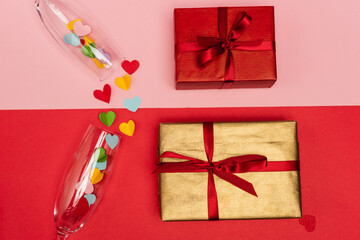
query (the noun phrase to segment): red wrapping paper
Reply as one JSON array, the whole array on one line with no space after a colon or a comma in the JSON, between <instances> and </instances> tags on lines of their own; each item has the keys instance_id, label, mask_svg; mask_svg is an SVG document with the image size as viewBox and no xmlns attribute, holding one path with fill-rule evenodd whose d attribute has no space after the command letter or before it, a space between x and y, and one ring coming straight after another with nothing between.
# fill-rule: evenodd
<instances>
[{"instance_id":1,"label":"red wrapping paper","mask_svg":"<svg viewBox=\"0 0 360 240\"><path fill-rule=\"evenodd\" d=\"M198 64L198 57L201 51L188 51L182 52L176 51L175 57L176 63L176 89L199 89L224 88L224 77L225 71L226 53L217 57L202 67ZM236 88L253 88L270 87L276 82L276 64L275 49L271 51L254 51L232 50L235 72L233 82L225 87ZM218 24L218 8L193 8L189 9L174 9L175 33L175 49L180 44L193 42L197 42L197 37L219 37ZM251 17L252 20L250 25L236 41L254 41L258 40L269 41L274 41L274 7L228 7L227 31L229 31L239 13L244 12Z\"/></svg>"}]
</instances>

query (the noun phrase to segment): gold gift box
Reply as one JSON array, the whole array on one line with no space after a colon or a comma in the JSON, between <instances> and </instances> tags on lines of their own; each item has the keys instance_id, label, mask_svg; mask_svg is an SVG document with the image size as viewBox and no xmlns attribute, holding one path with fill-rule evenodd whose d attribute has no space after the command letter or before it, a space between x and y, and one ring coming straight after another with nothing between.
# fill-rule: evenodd
<instances>
[{"instance_id":1,"label":"gold gift box","mask_svg":"<svg viewBox=\"0 0 360 240\"><path fill-rule=\"evenodd\" d=\"M258 172L236 173L236 175L253 184L258 196L257 198L224 180L214 175L218 201L219 219L251 219L274 218L301 218L301 205L299 171L280 171L278 172ZM214 151L213 162L217 162L229 157L250 154L256 154L266 156L269 162L274 161L299 161L298 150L297 129L295 121L271 121L267 122L249 122L213 123L214 139ZM159 193L161 209L161 217L163 221L196 220L208 220L207 194L208 172L188 172L184 173L159 173ZM165 152L170 151L187 156L207 161L204 145L202 123L161 123L159 130L159 155ZM164 158L160 162L180 162L185 160Z\"/></svg>"}]
</instances>

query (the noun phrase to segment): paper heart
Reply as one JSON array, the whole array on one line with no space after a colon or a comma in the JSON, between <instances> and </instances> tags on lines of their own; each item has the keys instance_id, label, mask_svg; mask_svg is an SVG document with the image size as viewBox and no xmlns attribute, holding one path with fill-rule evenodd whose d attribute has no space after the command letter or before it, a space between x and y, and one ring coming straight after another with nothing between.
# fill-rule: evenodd
<instances>
[{"instance_id":1,"label":"paper heart","mask_svg":"<svg viewBox=\"0 0 360 240\"><path fill-rule=\"evenodd\" d=\"M93 204L94 204L96 200L96 196L93 194L86 194L88 195L84 195L84 197L87 201L89 205L89 207Z\"/></svg>"},{"instance_id":2,"label":"paper heart","mask_svg":"<svg viewBox=\"0 0 360 240\"><path fill-rule=\"evenodd\" d=\"M103 88L103 91L99 90L95 90L93 93L94 97L99 100L108 103L110 102L111 91L111 87L107 84L105 84Z\"/></svg>"},{"instance_id":3,"label":"paper heart","mask_svg":"<svg viewBox=\"0 0 360 240\"><path fill-rule=\"evenodd\" d=\"M92 168L91 176L91 180L92 184L96 184L100 182L103 178L104 174L101 172L100 171L98 168L94 168L93 170Z\"/></svg>"},{"instance_id":4,"label":"paper heart","mask_svg":"<svg viewBox=\"0 0 360 240\"><path fill-rule=\"evenodd\" d=\"M124 90L129 90L131 83L131 76L127 74L122 77L119 77L115 79L115 84L120 88Z\"/></svg>"},{"instance_id":5,"label":"paper heart","mask_svg":"<svg viewBox=\"0 0 360 240\"><path fill-rule=\"evenodd\" d=\"M140 106L141 102L141 101L140 97L136 96L131 99L125 99L123 102L124 107L130 111L132 112L136 112Z\"/></svg>"},{"instance_id":6,"label":"paper heart","mask_svg":"<svg viewBox=\"0 0 360 240\"><path fill-rule=\"evenodd\" d=\"M111 149L113 149L118 145L119 141L119 137L115 135L107 134L105 140L106 138L106 143L108 144Z\"/></svg>"},{"instance_id":7,"label":"paper heart","mask_svg":"<svg viewBox=\"0 0 360 240\"><path fill-rule=\"evenodd\" d=\"M84 55L90 58L94 58L95 56L90 47L88 46L84 46L86 45L82 46L81 50Z\"/></svg>"},{"instance_id":8,"label":"paper heart","mask_svg":"<svg viewBox=\"0 0 360 240\"><path fill-rule=\"evenodd\" d=\"M98 49L108 61L111 61L111 57L110 54L106 53L103 49L99 48ZM107 62L102 59L99 59L99 61L103 64L104 64L106 63Z\"/></svg>"},{"instance_id":9,"label":"paper heart","mask_svg":"<svg viewBox=\"0 0 360 240\"><path fill-rule=\"evenodd\" d=\"M313 232L315 229L316 224L316 220L314 216L310 215L303 215L302 218L299 219L299 222L300 224L305 226L306 231L311 232Z\"/></svg>"},{"instance_id":10,"label":"paper heart","mask_svg":"<svg viewBox=\"0 0 360 240\"><path fill-rule=\"evenodd\" d=\"M98 147L100 148L97 148L94 152L93 156L94 158L93 162L103 162L107 160L108 156L107 157L106 152L104 148L102 147Z\"/></svg>"},{"instance_id":11,"label":"paper heart","mask_svg":"<svg viewBox=\"0 0 360 240\"><path fill-rule=\"evenodd\" d=\"M89 209L89 205L87 200L85 198L81 197L72 211L74 212L75 216L81 216L85 214Z\"/></svg>"},{"instance_id":12,"label":"paper heart","mask_svg":"<svg viewBox=\"0 0 360 240\"><path fill-rule=\"evenodd\" d=\"M88 45L92 43L95 43L95 41L91 38L87 36L84 36L84 41L85 45Z\"/></svg>"},{"instance_id":13,"label":"paper heart","mask_svg":"<svg viewBox=\"0 0 360 240\"><path fill-rule=\"evenodd\" d=\"M122 65L122 67L127 73L131 75L132 74L138 69L140 65L138 61L136 60L134 60L130 62L126 60L124 61L123 61L121 65Z\"/></svg>"},{"instance_id":14,"label":"paper heart","mask_svg":"<svg viewBox=\"0 0 360 240\"><path fill-rule=\"evenodd\" d=\"M115 112L111 111L107 112L106 114L106 112L102 112L99 114L99 118L100 120L105 126L110 127L112 125L116 118L116 116Z\"/></svg>"},{"instance_id":15,"label":"paper heart","mask_svg":"<svg viewBox=\"0 0 360 240\"><path fill-rule=\"evenodd\" d=\"M87 35L91 33L91 27L87 25L84 25L81 21L77 21L73 23L73 28L75 33L79 36L83 36Z\"/></svg>"},{"instance_id":16,"label":"paper heart","mask_svg":"<svg viewBox=\"0 0 360 240\"><path fill-rule=\"evenodd\" d=\"M128 123L121 123L119 127L120 131L125 134L129 136L132 136L134 134L135 128L135 124L133 120L129 120Z\"/></svg>"},{"instance_id":17,"label":"paper heart","mask_svg":"<svg viewBox=\"0 0 360 240\"><path fill-rule=\"evenodd\" d=\"M104 66L98 59L94 58L92 58L92 59L97 66L97 67L101 69L105 67Z\"/></svg>"},{"instance_id":18,"label":"paper heart","mask_svg":"<svg viewBox=\"0 0 360 240\"><path fill-rule=\"evenodd\" d=\"M81 21L81 19L77 19L75 20L74 20L70 22L67 24L67 28L72 31L73 29L74 31L73 25L75 22L80 21Z\"/></svg>"},{"instance_id":19,"label":"paper heart","mask_svg":"<svg viewBox=\"0 0 360 240\"><path fill-rule=\"evenodd\" d=\"M64 36L64 41L66 44L70 44L75 47L79 46L81 44L80 39L77 35L73 33L69 33Z\"/></svg>"},{"instance_id":20,"label":"paper heart","mask_svg":"<svg viewBox=\"0 0 360 240\"><path fill-rule=\"evenodd\" d=\"M84 180L77 183L75 187L78 191L83 192L86 194L89 194L93 192L94 190L94 189L93 185L89 179Z\"/></svg>"},{"instance_id":21,"label":"paper heart","mask_svg":"<svg viewBox=\"0 0 360 240\"><path fill-rule=\"evenodd\" d=\"M107 165L107 161L102 161L104 162L96 162L95 168L97 168L101 171L106 169Z\"/></svg>"}]
</instances>

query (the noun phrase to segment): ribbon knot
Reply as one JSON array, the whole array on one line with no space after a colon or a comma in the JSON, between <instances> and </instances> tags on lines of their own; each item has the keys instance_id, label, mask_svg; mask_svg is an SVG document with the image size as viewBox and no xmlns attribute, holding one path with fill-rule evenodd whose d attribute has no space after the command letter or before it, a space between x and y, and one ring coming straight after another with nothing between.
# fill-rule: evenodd
<instances>
[{"instance_id":1,"label":"ribbon knot","mask_svg":"<svg viewBox=\"0 0 360 240\"><path fill-rule=\"evenodd\" d=\"M231 41L226 41L222 43L221 46L224 50L227 50L231 48Z\"/></svg>"},{"instance_id":2,"label":"ribbon knot","mask_svg":"<svg viewBox=\"0 0 360 240\"><path fill-rule=\"evenodd\" d=\"M213 169L214 168L214 164L211 162L209 162L207 168L208 169Z\"/></svg>"},{"instance_id":3,"label":"ribbon knot","mask_svg":"<svg viewBox=\"0 0 360 240\"><path fill-rule=\"evenodd\" d=\"M218 27L219 37L197 37L198 45L207 48L202 50L198 57L198 62L201 67L205 67L205 64L213 60L218 56L223 54L227 51L225 70L224 81L233 81L235 77L235 65L233 57L231 50L273 50L273 46L269 48L268 43L265 47L262 40L248 41L236 41L241 35L250 25L251 21L251 17L244 12L240 12L237 16L233 25L228 35L227 32L228 12L228 8L218 8ZM253 49L249 49L250 45Z\"/></svg>"}]
</instances>

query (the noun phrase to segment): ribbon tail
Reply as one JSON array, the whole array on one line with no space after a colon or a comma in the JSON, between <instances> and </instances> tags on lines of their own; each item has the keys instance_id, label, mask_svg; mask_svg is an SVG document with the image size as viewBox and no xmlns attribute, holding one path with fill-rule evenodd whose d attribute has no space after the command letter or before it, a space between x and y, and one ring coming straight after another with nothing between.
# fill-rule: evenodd
<instances>
[{"instance_id":1,"label":"ribbon tail","mask_svg":"<svg viewBox=\"0 0 360 240\"><path fill-rule=\"evenodd\" d=\"M217 170L214 169L214 174L228 182L241 189L246 192L255 196L258 197L254 188L252 184L249 182L231 173L229 173Z\"/></svg>"},{"instance_id":2,"label":"ribbon tail","mask_svg":"<svg viewBox=\"0 0 360 240\"><path fill-rule=\"evenodd\" d=\"M216 163L218 170L222 169L221 170L226 172L239 173L252 172L261 170L266 169L268 164L267 159L265 156L252 154L248 154L248 155L237 156L228 158L220 161Z\"/></svg>"},{"instance_id":3,"label":"ribbon tail","mask_svg":"<svg viewBox=\"0 0 360 240\"><path fill-rule=\"evenodd\" d=\"M225 51L220 45L216 45L216 46L211 47L201 52L198 57L198 64L202 67L207 63L216 57L220 55Z\"/></svg>"},{"instance_id":4,"label":"ribbon tail","mask_svg":"<svg viewBox=\"0 0 360 240\"><path fill-rule=\"evenodd\" d=\"M238 14L234 22L234 24L230 31L228 38L230 40L234 40L240 37L241 34L250 26L252 18L245 13L247 12L242 12Z\"/></svg>"}]
</instances>

